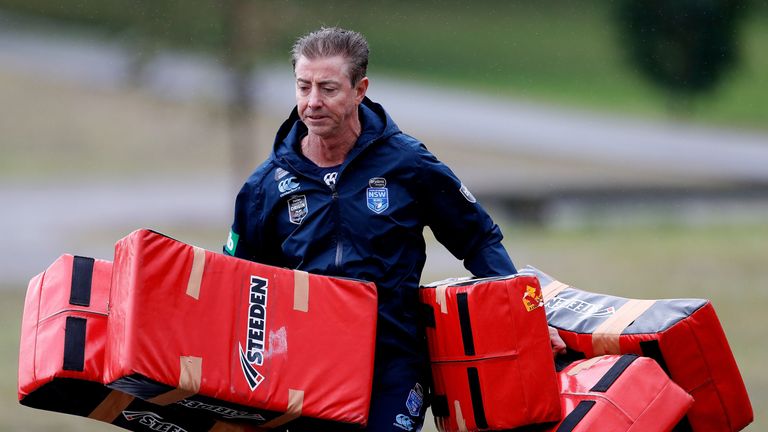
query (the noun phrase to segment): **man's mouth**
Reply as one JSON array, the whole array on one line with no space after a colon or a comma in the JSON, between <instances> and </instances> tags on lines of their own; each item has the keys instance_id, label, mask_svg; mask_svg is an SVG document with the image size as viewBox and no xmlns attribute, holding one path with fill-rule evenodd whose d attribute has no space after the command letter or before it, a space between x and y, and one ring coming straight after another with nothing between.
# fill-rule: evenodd
<instances>
[{"instance_id":1,"label":"man's mouth","mask_svg":"<svg viewBox=\"0 0 768 432\"><path fill-rule=\"evenodd\" d=\"M327 118L327 115L326 115L322 113L305 113L305 118L311 120L321 120Z\"/></svg>"}]
</instances>

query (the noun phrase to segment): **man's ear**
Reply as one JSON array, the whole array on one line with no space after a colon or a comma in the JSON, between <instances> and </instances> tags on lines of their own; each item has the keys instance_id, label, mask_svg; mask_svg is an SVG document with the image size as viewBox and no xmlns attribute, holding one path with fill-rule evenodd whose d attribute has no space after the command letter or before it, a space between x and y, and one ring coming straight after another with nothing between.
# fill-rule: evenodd
<instances>
[{"instance_id":1,"label":"man's ear","mask_svg":"<svg viewBox=\"0 0 768 432\"><path fill-rule=\"evenodd\" d=\"M369 85L369 79L366 77L362 77L355 86L356 98L357 105L361 103L365 96Z\"/></svg>"}]
</instances>

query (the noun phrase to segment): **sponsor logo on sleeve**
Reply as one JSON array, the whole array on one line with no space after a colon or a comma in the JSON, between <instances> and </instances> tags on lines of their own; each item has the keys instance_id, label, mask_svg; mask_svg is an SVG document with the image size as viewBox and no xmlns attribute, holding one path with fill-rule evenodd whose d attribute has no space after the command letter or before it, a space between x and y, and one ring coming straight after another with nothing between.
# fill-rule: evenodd
<instances>
[{"instance_id":1,"label":"sponsor logo on sleeve","mask_svg":"<svg viewBox=\"0 0 768 432\"><path fill-rule=\"evenodd\" d=\"M465 199L471 203L476 203L476 199L465 185L462 182L460 189L461 194L465 197Z\"/></svg>"},{"instance_id":2,"label":"sponsor logo on sleeve","mask_svg":"<svg viewBox=\"0 0 768 432\"><path fill-rule=\"evenodd\" d=\"M237 246L239 239L239 235L230 229L225 249L228 254L234 256L236 251Z\"/></svg>"},{"instance_id":3,"label":"sponsor logo on sleeve","mask_svg":"<svg viewBox=\"0 0 768 432\"><path fill-rule=\"evenodd\" d=\"M258 366L262 366L264 361L265 340L265 336L267 325L267 303L268 281L269 280L253 275L250 278L249 303L248 316L246 332L246 347L244 350L241 342L239 344L240 364L249 388L253 391L263 382L265 378L257 369Z\"/></svg>"},{"instance_id":4,"label":"sponsor logo on sleeve","mask_svg":"<svg viewBox=\"0 0 768 432\"><path fill-rule=\"evenodd\" d=\"M378 177L374 177L369 180L369 187L366 192L367 203L367 207L376 214L380 214L389 208L389 201L388 190L386 187L387 182L384 178Z\"/></svg>"}]
</instances>

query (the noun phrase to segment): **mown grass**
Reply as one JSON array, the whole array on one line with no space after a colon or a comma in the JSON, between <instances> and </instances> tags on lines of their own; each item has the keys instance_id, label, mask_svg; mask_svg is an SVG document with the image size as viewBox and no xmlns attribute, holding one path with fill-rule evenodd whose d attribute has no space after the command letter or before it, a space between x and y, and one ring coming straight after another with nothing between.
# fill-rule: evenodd
<instances>
[{"instance_id":1,"label":"mown grass","mask_svg":"<svg viewBox=\"0 0 768 432\"><path fill-rule=\"evenodd\" d=\"M768 345L762 343L768 323L765 308L768 304L768 269L765 265L764 245L768 235L768 224L759 225L691 227L671 225L598 229L556 229L507 227L505 243L518 265L532 264L568 283L586 290L636 298L707 298L712 300L729 340L747 386L756 416L756 422L746 430L763 431L768 425L762 414L768 411L768 376L763 370L768 354ZM9 285L6 280L6 289L0 290L0 430L7 431L80 431L111 430L110 426L62 415L32 410L17 404L15 394L18 342L24 283ZM193 243L210 237L210 232L184 232L190 237L183 239ZM454 274L431 274L430 277L448 277L464 273L458 269ZM435 431L429 418L425 430Z\"/></svg>"}]
</instances>

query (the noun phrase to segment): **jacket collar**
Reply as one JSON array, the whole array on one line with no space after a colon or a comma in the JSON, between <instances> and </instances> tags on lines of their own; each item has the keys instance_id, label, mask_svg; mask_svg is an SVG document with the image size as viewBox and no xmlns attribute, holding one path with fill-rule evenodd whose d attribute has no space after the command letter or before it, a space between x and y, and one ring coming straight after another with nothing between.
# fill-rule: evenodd
<instances>
[{"instance_id":1,"label":"jacket collar","mask_svg":"<svg viewBox=\"0 0 768 432\"><path fill-rule=\"evenodd\" d=\"M318 175L322 170L300 153L300 141L308 132L307 127L299 118L297 109L295 106L287 120L283 122L276 135L272 156L278 165L285 169L311 175ZM365 97L358 110L361 124L361 134L339 169L340 172L363 151L380 140L400 132L399 128L389 116L381 105L376 103Z\"/></svg>"}]
</instances>

